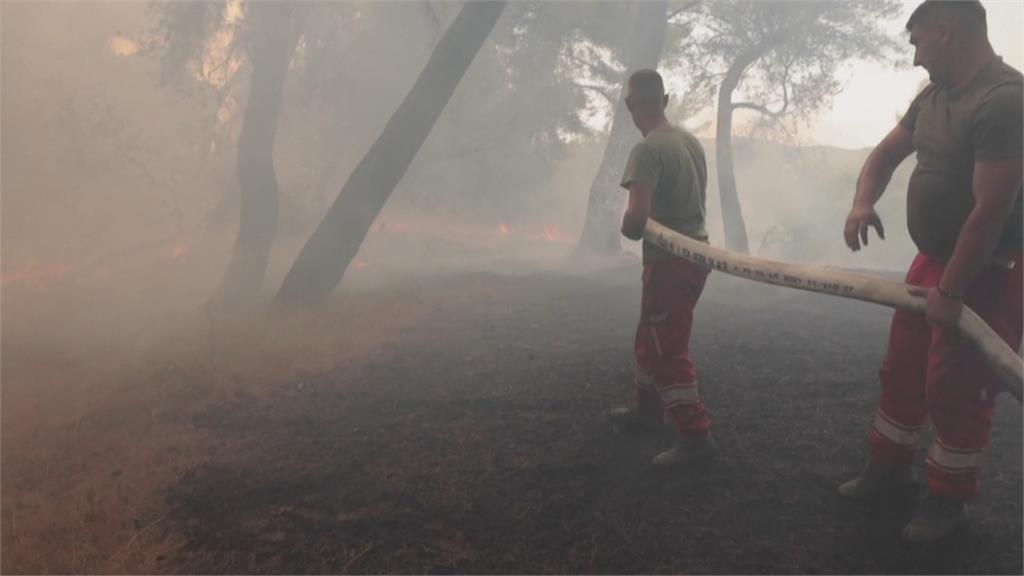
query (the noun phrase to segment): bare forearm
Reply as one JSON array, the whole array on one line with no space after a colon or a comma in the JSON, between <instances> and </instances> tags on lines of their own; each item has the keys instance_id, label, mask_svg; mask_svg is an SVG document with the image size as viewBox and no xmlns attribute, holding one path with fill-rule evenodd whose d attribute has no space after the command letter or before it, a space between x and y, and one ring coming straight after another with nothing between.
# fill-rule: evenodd
<instances>
[{"instance_id":1,"label":"bare forearm","mask_svg":"<svg viewBox=\"0 0 1024 576\"><path fill-rule=\"evenodd\" d=\"M624 236L632 240L641 240L651 208L653 185L645 183L635 183L630 185L630 191L627 209L623 216L621 231Z\"/></svg>"},{"instance_id":2,"label":"bare forearm","mask_svg":"<svg viewBox=\"0 0 1024 576\"><path fill-rule=\"evenodd\" d=\"M913 146L912 133L903 127L898 125L873 149L864 165L858 178L854 202L854 210L871 210L883 194L890 181L895 170L914 150Z\"/></svg>"},{"instance_id":3,"label":"bare forearm","mask_svg":"<svg viewBox=\"0 0 1024 576\"><path fill-rule=\"evenodd\" d=\"M643 214L636 214L629 210L627 210L623 217L621 229L622 234L627 238L631 240L640 240L643 236L643 232L646 225L647 215Z\"/></svg>"},{"instance_id":4,"label":"bare forearm","mask_svg":"<svg viewBox=\"0 0 1024 576\"><path fill-rule=\"evenodd\" d=\"M882 151L876 148L865 163L858 178L854 202L854 206L873 207L883 194L891 179L898 164L889 159Z\"/></svg>"},{"instance_id":5,"label":"bare forearm","mask_svg":"<svg viewBox=\"0 0 1024 576\"><path fill-rule=\"evenodd\" d=\"M979 272L992 264L992 258L1000 237L1010 217L1014 203L1019 199L1022 174L1022 160L1018 157L997 161L980 161L975 163L972 186L975 203L962 228L950 260L947 265L940 283L941 290L954 295L964 295Z\"/></svg>"},{"instance_id":6,"label":"bare forearm","mask_svg":"<svg viewBox=\"0 0 1024 576\"><path fill-rule=\"evenodd\" d=\"M1004 217L986 215L976 208L968 218L963 227L939 285L943 291L956 295L964 295L977 275L986 267L991 265L993 256L1006 220Z\"/></svg>"}]
</instances>

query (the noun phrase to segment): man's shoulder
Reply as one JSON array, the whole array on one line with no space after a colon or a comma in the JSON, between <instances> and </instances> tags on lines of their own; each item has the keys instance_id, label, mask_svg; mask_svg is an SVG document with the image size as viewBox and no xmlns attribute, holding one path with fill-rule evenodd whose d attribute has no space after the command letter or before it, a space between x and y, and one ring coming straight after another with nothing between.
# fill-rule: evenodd
<instances>
[{"instance_id":1,"label":"man's shoulder","mask_svg":"<svg viewBox=\"0 0 1024 576\"><path fill-rule=\"evenodd\" d=\"M1000 60L995 67L994 74L997 78L1003 81L1015 82L1019 84L1024 82L1024 74L1019 70L1004 61Z\"/></svg>"},{"instance_id":2,"label":"man's shoulder","mask_svg":"<svg viewBox=\"0 0 1024 576\"><path fill-rule=\"evenodd\" d=\"M657 148L656 144L649 140L649 136L644 138L634 144L633 144L630 155L632 157L644 156L656 153Z\"/></svg>"},{"instance_id":3,"label":"man's shoulder","mask_svg":"<svg viewBox=\"0 0 1024 576\"><path fill-rule=\"evenodd\" d=\"M979 88L979 105L995 100L1020 100L1024 91L1024 75L1017 69L1004 62L1000 61L994 65L992 70L984 77Z\"/></svg>"},{"instance_id":4,"label":"man's shoulder","mask_svg":"<svg viewBox=\"0 0 1024 576\"><path fill-rule=\"evenodd\" d=\"M696 150L702 151L702 147L698 139L685 129L678 126L673 125L662 127L649 133L643 141L652 148L657 149L666 148L681 149L689 151Z\"/></svg>"},{"instance_id":5,"label":"man's shoulder","mask_svg":"<svg viewBox=\"0 0 1024 576\"><path fill-rule=\"evenodd\" d=\"M929 82L918 94L915 98L915 101L922 101L926 100L930 96L941 90L941 86L935 83Z\"/></svg>"},{"instance_id":6,"label":"man's shoulder","mask_svg":"<svg viewBox=\"0 0 1024 576\"><path fill-rule=\"evenodd\" d=\"M911 102L908 108L908 113L914 112L924 107L935 104L937 93L941 92L942 88L940 85L930 82L924 88L920 90Z\"/></svg>"}]
</instances>

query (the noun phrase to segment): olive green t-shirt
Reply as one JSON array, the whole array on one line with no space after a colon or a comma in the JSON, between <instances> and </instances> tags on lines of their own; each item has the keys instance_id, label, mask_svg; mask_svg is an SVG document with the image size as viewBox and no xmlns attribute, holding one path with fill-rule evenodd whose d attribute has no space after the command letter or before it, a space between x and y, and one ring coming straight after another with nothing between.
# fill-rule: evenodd
<instances>
[{"instance_id":1,"label":"olive green t-shirt","mask_svg":"<svg viewBox=\"0 0 1024 576\"><path fill-rule=\"evenodd\" d=\"M662 126L653 130L640 142L633 147L621 182L622 187L628 189L632 183L645 183L651 185L653 189L650 217L671 229L698 240L707 241L708 236L705 227L707 170L704 151L698 140L682 128ZM645 240L642 247L644 263L673 256L668 253Z\"/></svg>"},{"instance_id":2,"label":"olive green t-shirt","mask_svg":"<svg viewBox=\"0 0 1024 576\"><path fill-rule=\"evenodd\" d=\"M920 252L944 262L950 258L964 223L974 206L972 181L975 161L995 161L1021 157L1024 138L1022 74L996 57L968 84L955 90L934 84L928 85L915 99L900 124L912 134L917 163L909 183L907 201L907 219L910 234ZM1020 187L1015 205L1000 238L997 250L1001 252L1018 252L1024 247L1024 217Z\"/></svg>"}]
</instances>

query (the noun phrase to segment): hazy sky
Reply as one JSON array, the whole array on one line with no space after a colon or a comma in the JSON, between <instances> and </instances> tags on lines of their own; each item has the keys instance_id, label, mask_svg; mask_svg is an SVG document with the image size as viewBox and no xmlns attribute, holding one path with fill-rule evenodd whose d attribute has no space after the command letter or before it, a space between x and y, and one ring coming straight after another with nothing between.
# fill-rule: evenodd
<instances>
[{"instance_id":1,"label":"hazy sky","mask_svg":"<svg viewBox=\"0 0 1024 576\"><path fill-rule=\"evenodd\" d=\"M808 136L813 142L847 148L861 148L875 145L896 123L897 117L903 113L927 75L923 69L912 67L912 47L906 43L906 63L896 69L876 64L860 64L850 67L843 76L844 86L841 93L835 97L832 109L821 115ZM982 0L988 12L989 37L996 53L1002 56L1006 62L1018 69L1024 68L1024 3L1019 0ZM904 14L891 24L891 33L907 40L902 26L920 0L904 1Z\"/></svg>"}]
</instances>

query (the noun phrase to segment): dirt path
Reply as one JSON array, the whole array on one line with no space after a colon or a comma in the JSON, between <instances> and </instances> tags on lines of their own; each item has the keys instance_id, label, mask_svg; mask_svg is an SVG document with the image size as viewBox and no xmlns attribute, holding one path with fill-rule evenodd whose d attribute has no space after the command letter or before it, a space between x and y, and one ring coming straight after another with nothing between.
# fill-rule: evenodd
<instances>
[{"instance_id":1,"label":"dirt path","mask_svg":"<svg viewBox=\"0 0 1024 576\"><path fill-rule=\"evenodd\" d=\"M627 396L632 329L639 296L632 267L606 281L543 275L513 278L483 275L468 280L492 287L469 300L436 308L427 320L372 357L314 377L282 383L268 398L240 396L204 411L194 422L218 446L203 465L189 471L169 492L167 529L183 533L186 546L164 559L163 569L182 573L237 572L475 573L826 572L1022 573L1021 410L1009 397L1000 399L992 449L985 468L985 494L972 510L974 525L960 534L963 544L905 551L894 542L911 511L908 498L864 510L837 500L834 485L859 470L865 456L864 434L876 396L876 370L883 351L889 314L884 309L743 284L724 277L714 278L699 309L694 347L705 398L713 413L720 456L703 470L659 475L648 461L671 437L638 441L618 436L601 414Z\"/></svg>"}]
</instances>

